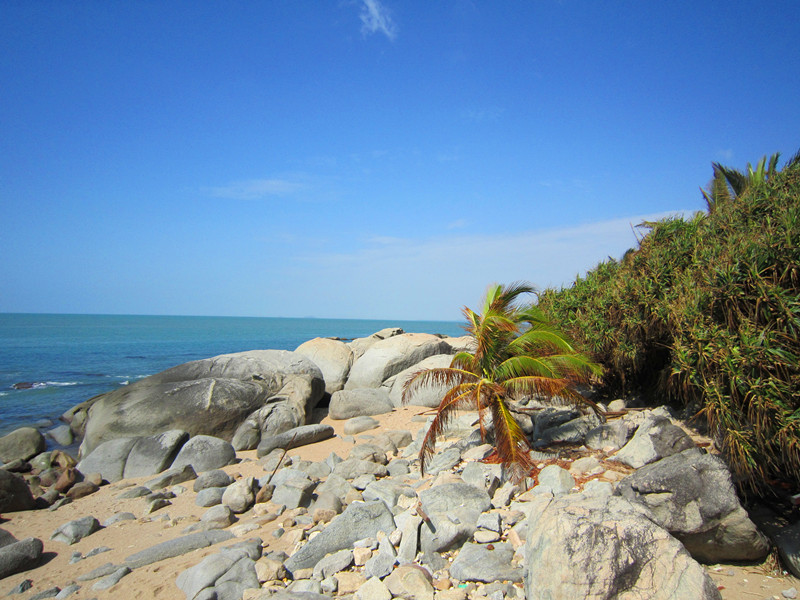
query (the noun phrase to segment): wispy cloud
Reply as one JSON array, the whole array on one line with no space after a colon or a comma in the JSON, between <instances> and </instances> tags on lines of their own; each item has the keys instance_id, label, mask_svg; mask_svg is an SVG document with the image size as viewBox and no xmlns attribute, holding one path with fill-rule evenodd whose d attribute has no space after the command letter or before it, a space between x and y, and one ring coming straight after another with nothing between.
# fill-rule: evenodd
<instances>
[{"instance_id":1,"label":"wispy cloud","mask_svg":"<svg viewBox=\"0 0 800 600\"><path fill-rule=\"evenodd\" d=\"M468 225L468 221L464 219L458 219L446 225L446 228L449 230L460 229L465 227Z\"/></svg>"},{"instance_id":2,"label":"wispy cloud","mask_svg":"<svg viewBox=\"0 0 800 600\"><path fill-rule=\"evenodd\" d=\"M394 41L397 35L397 27L392 18L388 9L378 0L362 0L362 6L360 16L362 24L361 32L365 35L379 33L383 33L389 40Z\"/></svg>"},{"instance_id":3,"label":"wispy cloud","mask_svg":"<svg viewBox=\"0 0 800 600\"><path fill-rule=\"evenodd\" d=\"M253 179L235 182L224 186L205 188L206 192L213 197L243 200L257 200L275 196L283 196L297 192L305 188L304 184L284 179Z\"/></svg>"},{"instance_id":4,"label":"wispy cloud","mask_svg":"<svg viewBox=\"0 0 800 600\"><path fill-rule=\"evenodd\" d=\"M729 148L727 149L722 149L717 151L717 156L722 160L728 161L732 160L734 156L734 151Z\"/></svg>"}]
</instances>

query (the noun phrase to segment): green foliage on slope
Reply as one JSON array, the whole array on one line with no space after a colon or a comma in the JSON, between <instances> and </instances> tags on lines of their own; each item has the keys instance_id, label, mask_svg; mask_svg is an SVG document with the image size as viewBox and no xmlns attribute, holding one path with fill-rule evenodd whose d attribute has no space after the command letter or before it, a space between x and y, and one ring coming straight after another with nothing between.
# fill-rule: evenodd
<instances>
[{"instance_id":1,"label":"green foliage on slope","mask_svg":"<svg viewBox=\"0 0 800 600\"><path fill-rule=\"evenodd\" d=\"M780 170L776 169L777 156L741 174L714 164L714 178L704 194L710 210L687 219L673 218L643 225L648 231L636 249L629 251L621 261L609 260L562 290L546 290L540 297L539 306L605 368L605 384L610 391L620 393L638 392L682 402L697 401L714 437L740 481L757 491L764 491L767 483L776 480L800 482L800 241L800 152Z\"/></svg>"}]
</instances>

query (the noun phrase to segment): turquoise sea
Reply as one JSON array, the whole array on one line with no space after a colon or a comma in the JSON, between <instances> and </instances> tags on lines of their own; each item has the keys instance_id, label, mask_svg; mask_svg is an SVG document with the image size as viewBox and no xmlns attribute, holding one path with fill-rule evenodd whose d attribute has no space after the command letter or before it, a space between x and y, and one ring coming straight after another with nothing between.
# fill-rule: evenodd
<instances>
[{"instance_id":1,"label":"turquoise sea","mask_svg":"<svg viewBox=\"0 0 800 600\"><path fill-rule=\"evenodd\" d=\"M303 342L316 337L354 338L367 336L386 327L401 327L408 332L438 333L458 336L464 333L459 322L222 317L138 316L33 314L0 314L0 436L23 425L32 425L43 419L57 420L60 415L74 405L99 394L184 362L222 354L257 349L293 350Z\"/></svg>"}]
</instances>

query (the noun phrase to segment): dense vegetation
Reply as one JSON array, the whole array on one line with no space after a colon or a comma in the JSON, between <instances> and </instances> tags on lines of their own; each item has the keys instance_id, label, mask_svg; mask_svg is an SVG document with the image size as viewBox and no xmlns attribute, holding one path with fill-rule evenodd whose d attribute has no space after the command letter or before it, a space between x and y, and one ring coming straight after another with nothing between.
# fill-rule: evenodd
<instances>
[{"instance_id":1,"label":"dense vegetation","mask_svg":"<svg viewBox=\"0 0 800 600\"><path fill-rule=\"evenodd\" d=\"M800 218L800 152L780 170L777 155L741 172L715 164L713 178L704 194L709 212L642 224L646 234L620 261L605 261L567 288L543 292L538 305L605 369L604 386L609 393L633 393L695 405L741 483L762 494L776 481L789 482L794 488L800 480Z\"/></svg>"}]
</instances>

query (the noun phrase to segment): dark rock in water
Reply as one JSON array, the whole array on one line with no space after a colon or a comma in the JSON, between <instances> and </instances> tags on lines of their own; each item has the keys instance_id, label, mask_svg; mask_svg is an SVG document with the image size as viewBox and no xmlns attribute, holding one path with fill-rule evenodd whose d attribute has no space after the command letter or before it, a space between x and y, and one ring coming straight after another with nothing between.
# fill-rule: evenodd
<instances>
[{"instance_id":1,"label":"dark rock in water","mask_svg":"<svg viewBox=\"0 0 800 600\"><path fill-rule=\"evenodd\" d=\"M41 540L31 537L2 547L0 550L0 579L38 566L43 550L43 545Z\"/></svg>"},{"instance_id":2,"label":"dark rock in water","mask_svg":"<svg viewBox=\"0 0 800 600\"><path fill-rule=\"evenodd\" d=\"M28 510L35 508L35 501L28 486L24 480L20 477L3 469L0 469L0 513Z\"/></svg>"},{"instance_id":3,"label":"dark rock in water","mask_svg":"<svg viewBox=\"0 0 800 600\"><path fill-rule=\"evenodd\" d=\"M31 389L35 386L35 382L20 382L13 384L11 387L16 390L24 390Z\"/></svg>"},{"instance_id":4,"label":"dark rock in water","mask_svg":"<svg viewBox=\"0 0 800 600\"><path fill-rule=\"evenodd\" d=\"M183 364L86 401L63 415L75 430L86 430L80 453L87 455L102 442L115 438L153 435L179 428L193 435L213 434L229 441L239 425L253 412L278 397L296 412L298 424L304 422L324 393L324 382L320 370L308 359L292 352L276 350L261 350L219 356Z\"/></svg>"},{"instance_id":5,"label":"dark rock in water","mask_svg":"<svg viewBox=\"0 0 800 600\"><path fill-rule=\"evenodd\" d=\"M7 463L17 459L28 460L45 451L46 444L44 437L37 429L30 427L22 427L0 438L0 461Z\"/></svg>"}]
</instances>

